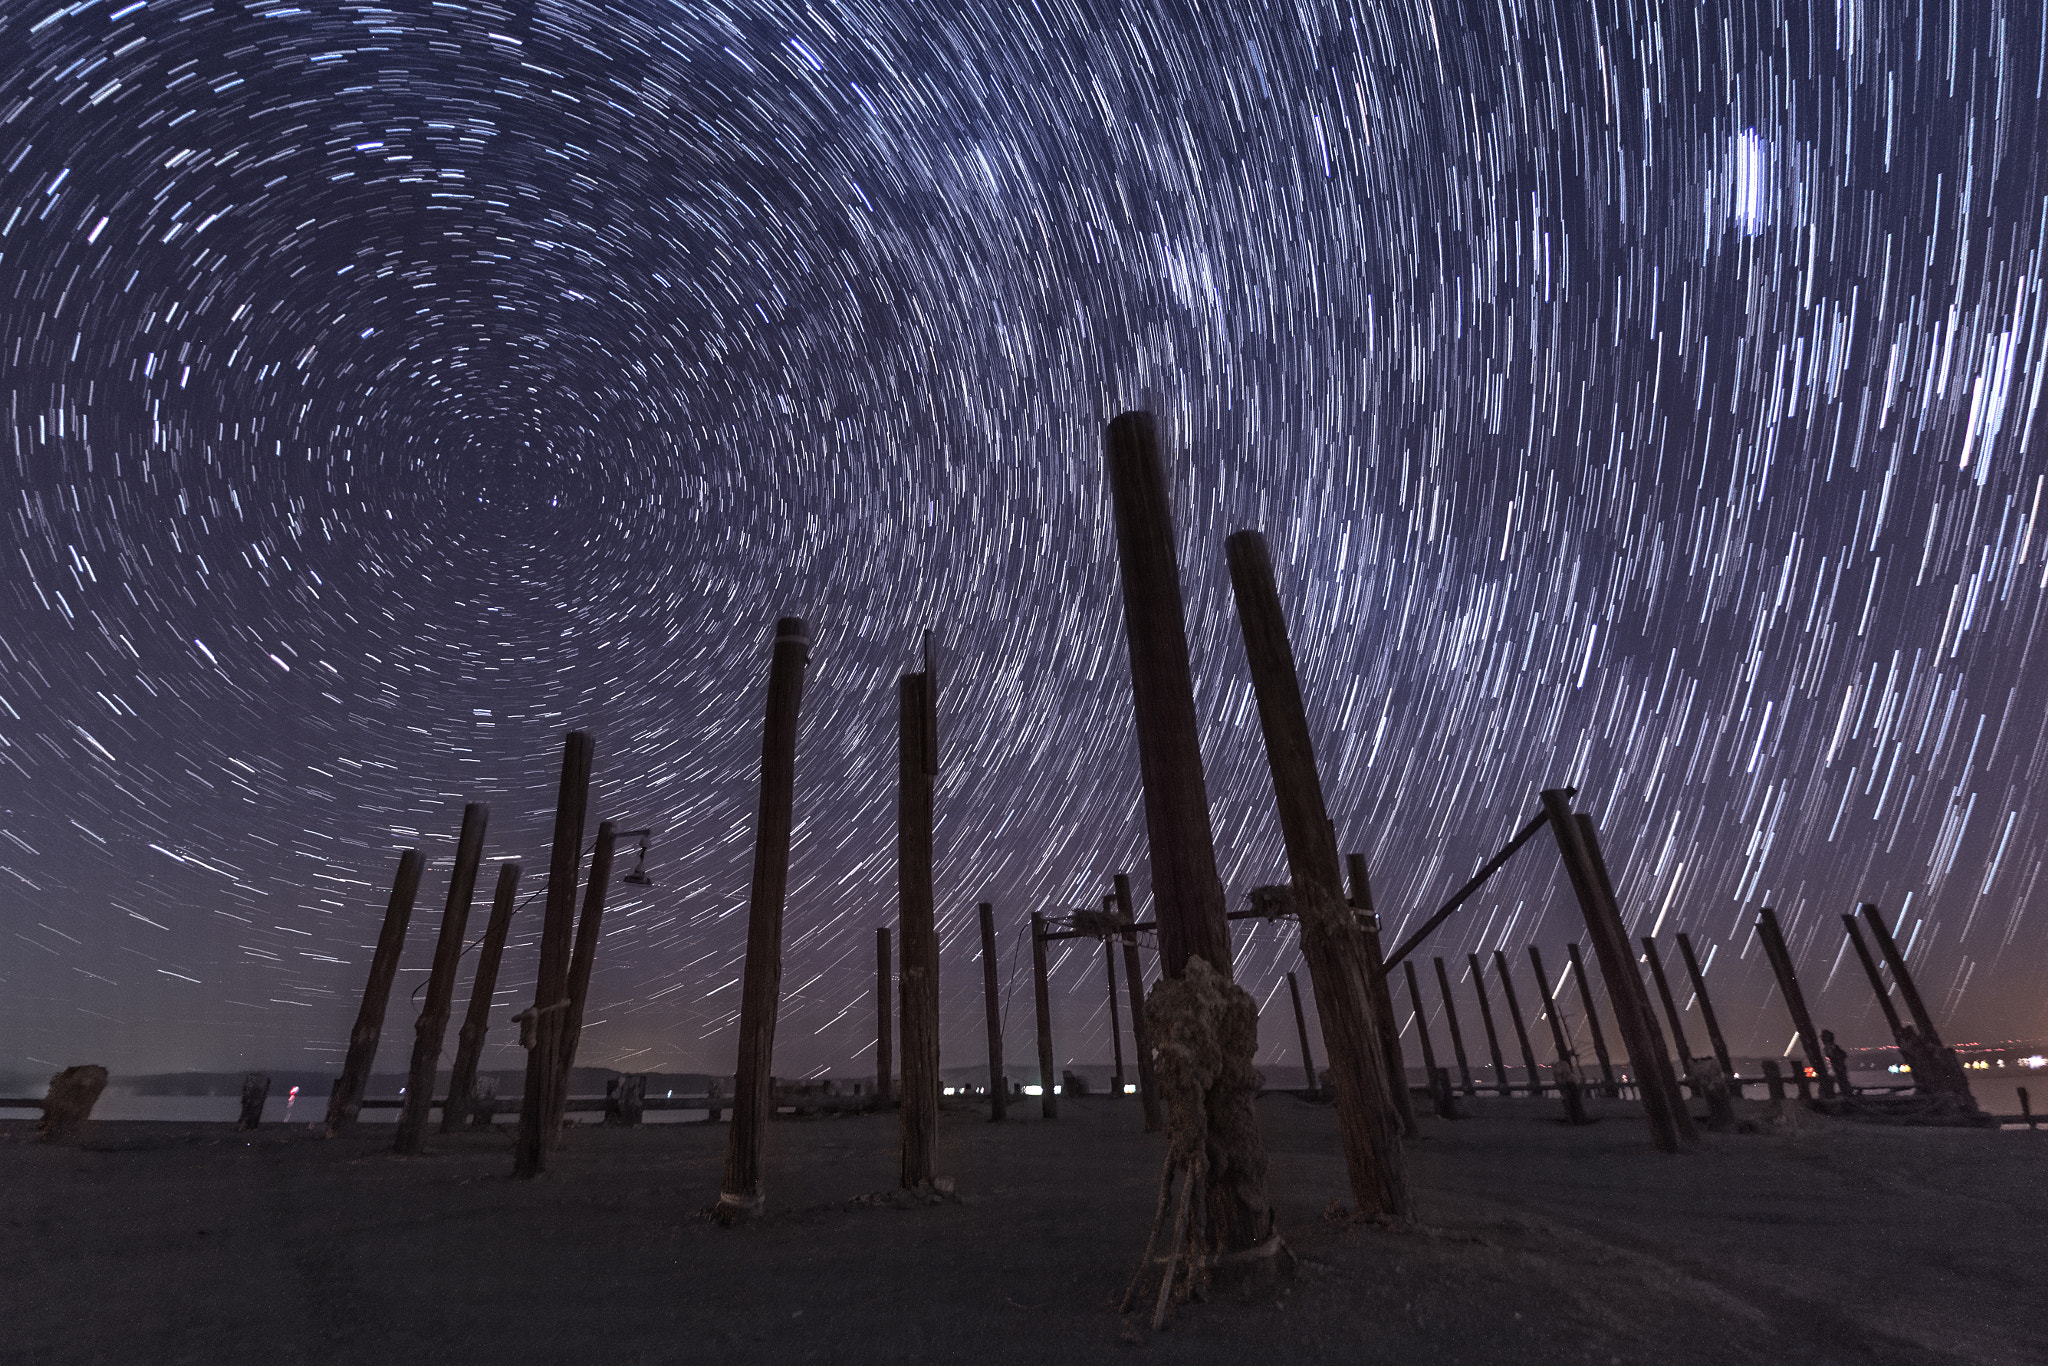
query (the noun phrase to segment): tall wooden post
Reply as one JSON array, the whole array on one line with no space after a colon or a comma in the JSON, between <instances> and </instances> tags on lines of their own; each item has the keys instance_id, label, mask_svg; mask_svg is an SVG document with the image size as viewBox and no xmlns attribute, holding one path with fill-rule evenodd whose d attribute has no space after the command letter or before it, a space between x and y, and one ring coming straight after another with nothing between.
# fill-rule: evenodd
<instances>
[{"instance_id":1,"label":"tall wooden post","mask_svg":"<svg viewBox=\"0 0 2048 1366\"><path fill-rule=\"evenodd\" d=\"M1212 973L1228 1007L1227 1018L1214 1021L1229 1050L1205 1097L1207 1243L1216 1253L1253 1253L1276 1234L1266 1180L1266 1160L1255 1108L1256 1004L1234 983L1230 935L1216 859L1201 753L1171 512L1171 489L1150 413L1131 412L1112 420L1105 434L1105 463L1113 505L1152 879L1165 982L1195 976L1195 992L1206 995L1202 979ZM1207 974L1190 968L1194 959L1206 964Z\"/></svg>"},{"instance_id":2,"label":"tall wooden post","mask_svg":"<svg viewBox=\"0 0 2048 1366\"><path fill-rule=\"evenodd\" d=\"M578 1051L596 950L600 941L602 916L605 908L615 849L615 821L605 820L600 823L594 842L584 901L571 958L566 1008L558 1054L561 1081L550 1097L554 1108L547 1117L547 1132L551 1143L559 1142L574 1065Z\"/></svg>"},{"instance_id":3,"label":"tall wooden post","mask_svg":"<svg viewBox=\"0 0 2048 1366\"><path fill-rule=\"evenodd\" d=\"M1288 856L1295 909L1331 1068L1341 1135L1354 1194L1360 1213L1407 1220L1413 1210L1392 1087L1404 1081L1388 1074L1378 1020L1365 990L1367 962L1357 925L1345 907L1339 857L1319 778L1294 659L1267 544L1259 532L1246 530L1227 537L1226 551Z\"/></svg>"},{"instance_id":4,"label":"tall wooden post","mask_svg":"<svg viewBox=\"0 0 2048 1366\"><path fill-rule=\"evenodd\" d=\"M1734 1081L1736 1073L1704 980L1704 974L1687 933L1679 932L1676 937L1694 992L1698 999L1702 1016L1714 1054L1731 1086L1739 1098L1740 1092Z\"/></svg>"},{"instance_id":5,"label":"tall wooden post","mask_svg":"<svg viewBox=\"0 0 2048 1366\"><path fill-rule=\"evenodd\" d=\"M1588 846L1585 829L1571 812L1565 791L1551 788L1542 792L1543 803L1609 990L1610 999L1638 1085L1656 1146L1662 1151L1677 1152L1681 1142L1678 1116L1684 1111L1671 1078L1661 1033L1657 1032L1627 941L1618 906L1608 899L1595 856Z\"/></svg>"},{"instance_id":6,"label":"tall wooden post","mask_svg":"<svg viewBox=\"0 0 2048 1366\"><path fill-rule=\"evenodd\" d=\"M1502 950L1496 949L1494 953L1499 981L1520 1048L1528 1078L1530 1094L1534 1097L1540 1097L1544 1089L1540 1072L1512 982L1509 960Z\"/></svg>"},{"instance_id":7,"label":"tall wooden post","mask_svg":"<svg viewBox=\"0 0 2048 1366\"><path fill-rule=\"evenodd\" d=\"M1612 1063L1604 1033L1596 1008L1590 985L1577 942L1573 941L1568 946L1568 955L1572 971L1580 996L1598 1064L1602 1073L1604 1094L1610 1099L1619 1098L1620 1088Z\"/></svg>"},{"instance_id":8,"label":"tall wooden post","mask_svg":"<svg viewBox=\"0 0 2048 1366\"><path fill-rule=\"evenodd\" d=\"M1930 1013L1927 1009L1903 955L1886 925L1877 906L1866 903L1860 908L1918 1030L1922 1042L1938 1052L1944 1045Z\"/></svg>"},{"instance_id":9,"label":"tall wooden post","mask_svg":"<svg viewBox=\"0 0 2048 1366\"><path fill-rule=\"evenodd\" d=\"M1306 1086L1312 1096L1320 1092L1296 973L1289 971L1286 976L1296 1019Z\"/></svg>"},{"instance_id":10,"label":"tall wooden post","mask_svg":"<svg viewBox=\"0 0 2048 1366\"><path fill-rule=\"evenodd\" d=\"M1641 941L1651 974L1670 1027L1672 1044L1676 1051L1679 1070L1684 1071L1692 1055L1683 1027L1682 1016L1665 974L1660 955L1652 938L1645 936Z\"/></svg>"},{"instance_id":11,"label":"tall wooden post","mask_svg":"<svg viewBox=\"0 0 2048 1366\"><path fill-rule=\"evenodd\" d=\"M1497 1093L1505 1098L1512 1094L1484 979L1483 967L1477 952L1468 953L1469 966L1477 997L1492 1064L1496 1078Z\"/></svg>"},{"instance_id":12,"label":"tall wooden post","mask_svg":"<svg viewBox=\"0 0 2048 1366\"><path fill-rule=\"evenodd\" d=\"M1819 1079L1822 1098L1832 1098L1835 1093L1834 1081L1809 1013L1773 908L1765 907L1760 910L1757 929L1791 1017L1808 1065Z\"/></svg>"},{"instance_id":13,"label":"tall wooden post","mask_svg":"<svg viewBox=\"0 0 2048 1366\"><path fill-rule=\"evenodd\" d=\"M463 1025L458 1032L458 1047L450 1075L448 1096L444 1102L441 1133L460 1132L469 1121L479 1063L495 993L495 984L515 905L516 891L522 867L516 862L500 863L491 913L482 942Z\"/></svg>"},{"instance_id":14,"label":"tall wooden post","mask_svg":"<svg viewBox=\"0 0 2048 1366\"><path fill-rule=\"evenodd\" d=\"M1882 1009L1895 1044L1903 1044L1905 1040L1903 1025L1876 964L1860 932L1855 915L1843 912L1842 917L1848 936L1869 983Z\"/></svg>"},{"instance_id":15,"label":"tall wooden post","mask_svg":"<svg viewBox=\"0 0 2048 1366\"><path fill-rule=\"evenodd\" d=\"M978 908L984 975L986 1025L989 1055L990 1122L1002 1122L1007 1116L1007 1081L1004 1074L1003 1039L997 960L997 941L991 904L983 901Z\"/></svg>"},{"instance_id":16,"label":"tall wooden post","mask_svg":"<svg viewBox=\"0 0 2048 1366\"><path fill-rule=\"evenodd\" d=\"M1540 1002L1551 1032L1558 1062L1563 1063L1575 1061L1574 1054L1537 946L1530 943L1528 951L1539 992ZM1560 1077L1560 1086L1564 1084Z\"/></svg>"},{"instance_id":17,"label":"tall wooden post","mask_svg":"<svg viewBox=\"0 0 2048 1366\"><path fill-rule=\"evenodd\" d=\"M514 1156L514 1177L531 1178L546 1170L546 1153L554 1136L546 1121L560 1112L558 1094L567 1081L560 1059L568 1001L569 974L583 836L595 746L588 732L574 731L565 738L533 1006L522 1035L530 1043Z\"/></svg>"},{"instance_id":18,"label":"tall wooden post","mask_svg":"<svg viewBox=\"0 0 2048 1366\"><path fill-rule=\"evenodd\" d=\"M1144 981L1135 928L1135 913L1130 881L1125 873L1116 873L1113 882L1118 920L1125 928L1122 932L1126 984L1130 997L1130 1008L1142 1106L1146 1132L1158 1132L1162 1126L1157 1083L1152 1052L1149 1028L1145 1019L1144 1000Z\"/></svg>"},{"instance_id":19,"label":"tall wooden post","mask_svg":"<svg viewBox=\"0 0 2048 1366\"><path fill-rule=\"evenodd\" d=\"M1463 1092L1469 1097L1476 1097L1477 1089L1468 1059L1444 962L1441 957L1433 959L1435 970L1446 1015L1447 1024L1460 1074Z\"/></svg>"},{"instance_id":20,"label":"tall wooden post","mask_svg":"<svg viewBox=\"0 0 2048 1366\"><path fill-rule=\"evenodd\" d=\"M1032 912L1031 924L1037 1052L1039 1065L1042 1118L1050 1120L1057 1117L1056 1074L1051 1026L1044 920L1042 913Z\"/></svg>"},{"instance_id":21,"label":"tall wooden post","mask_svg":"<svg viewBox=\"0 0 2048 1366\"><path fill-rule=\"evenodd\" d=\"M1382 954L1382 941L1370 886L1368 867L1363 853L1353 852L1346 857L1350 883L1350 905L1356 913L1366 962L1365 981L1368 1001L1376 1015L1390 1091L1404 1136L1420 1137L1420 1129L1414 1108L1392 1003L1392 992Z\"/></svg>"},{"instance_id":22,"label":"tall wooden post","mask_svg":"<svg viewBox=\"0 0 2048 1366\"><path fill-rule=\"evenodd\" d=\"M1105 932L1102 940L1107 974L1110 1033L1113 1050L1112 1096L1122 1097L1126 1085L1117 979L1117 956L1119 935ZM1113 925L1115 920L1115 904L1113 894L1102 897L1102 910L1106 924Z\"/></svg>"},{"instance_id":23,"label":"tall wooden post","mask_svg":"<svg viewBox=\"0 0 2048 1366\"><path fill-rule=\"evenodd\" d=\"M1401 961L1418 1031L1418 1040L1423 1059L1425 1076L1434 1095L1438 1068L1432 1040L1427 1023L1426 1006L1423 1000L1418 978L1411 958Z\"/></svg>"},{"instance_id":24,"label":"tall wooden post","mask_svg":"<svg viewBox=\"0 0 2048 1366\"><path fill-rule=\"evenodd\" d=\"M451 1013L457 968L479 869L489 808L482 803L466 804L452 874L429 979L425 1001L415 1026L415 1042L405 1097L396 1131L394 1150L402 1155L419 1153L433 1101L437 1067Z\"/></svg>"},{"instance_id":25,"label":"tall wooden post","mask_svg":"<svg viewBox=\"0 0 2048 1366\"><path fill-rule=\"evenodd\" d=\"M900 1185L912 1190L933 1182L939 1093L938 962L933 903L933 783L938 758L930 748L933 705L929 674L913 673L899 679L899 772L898 847L900 991L902 1062Z\"/></svg>"},{"instance_id":26,"label":"tall wooden post","mask_svg":"<svg viewBox=\"0 0 2048 1366\"><path fill-rule=\"evenodd\" d=\"M343 1072L330 1093L325 1130L330 1137L348 1131L355 1124L369 1079L381 1034L381 1028L417 893L423 865L418 849L407 849L401 855L357 1017L350 1036Z\"/></svg>"},{"instance_id":27,"label":"tall wooden post","mask_svg":"<svg viewBox=\"0 0 2048 1366\"><path fill-rule=\"evenodd\" d=\"M782 965L783 929L792 837L795 761L802 694L811 633L803 618L783 617L777 620L770 662L762 741L755 857L753 863L732 1114L724 1175L713 1218L728 1228L759 1215L765 1207L764 1139L774 1109L772 1063Z\"/></svg>"},{"instance_id":28,"label":"tall wooden post","mask_svg":"<svg viewBox=\"0 0 2048 1366\"><path fill-rule=\"evenodd\" d=\"M877 975L876 998L877 1033L876 1056L876 1093L884 1106L891 1102L893 1095L894 1066L892 1054L892 1030L894 1011L891 932L886 926L877 929Z\"/></svg>"},{"instance_id":29,"label":"tall wooden post","mask_svg":"<svg viewBox=\"0 0 2048 1366\"><path fill-rule=\"evenodd\" d=\"M1624 928L1620 940L1629 981L1633 983L1642 1018L1653 1050L1654 1072L1664 1092L1680 1141L1694 1144L1700 1141L1699 1132L1679 1090L1676 1073L1666 1041L1657 1023L1639 973L1635 970L1633 956L1628 953ZM1611 913L1611 923L1619 929L1622 925L1618 896L1602 852L1596 827L1590 815L1580 811L1573 816L1602 901Z\"/></svg>"}]
</instances>

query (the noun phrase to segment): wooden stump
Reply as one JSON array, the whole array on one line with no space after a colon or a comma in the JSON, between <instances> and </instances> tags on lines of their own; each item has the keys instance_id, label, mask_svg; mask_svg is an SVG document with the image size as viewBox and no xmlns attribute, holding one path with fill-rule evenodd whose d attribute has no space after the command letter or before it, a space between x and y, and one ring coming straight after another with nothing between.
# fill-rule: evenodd
<instances>
[{"instance_id":1,"label":"wooden stump","mask_svg":"<svg viewBox=\"0 0 2048 1366\"><path fill-rule=\"evenodd\" d=\"M1125 1094L1126 1079L1117 980L1117 938L1106 932L1102 940L1107 978L1109 1023L1113 1054L1111 1094L1119 1098ZM1106 894L1103 898L1103 924L1115 925L1114 897Z\"/></svg>"},{"instance_id":2,"label":"wooden stump","mask_svg":"<svg viewBox=\"0 0 2048 1366\"><path fill-rule=\"evenodd\" d=\"M467 1124L475 1098L477 1072L496 990L495 986L514 908L521 865L508 862L500 864L491 915L481 945L464 1022L458 1033L458 1047L450 1075L441 1128L442 1133L458 1132Z\"/></svg>"},{"instance_id":3,"label":"wooden stump","mask_svg":"<svg viewBox=\"0 0 2048 1366\"><path fill-rule=\"evenodd\" d=\"M1707 1107L1707 1127L1717 1130L1731 1129L1735 1123L1729 1079L1716 1058L1696 1058L1690 1060L1688 1071L1694 1095L1703 1099Z\"/></svg>"},{"instance_id":4,"label":"wooden stump","mask_svg":"<svg viewBox=\"0 0 2048 1366\"><path fill-rule=\"evenodd\" d=\"M487 804L471 803L465 806L449 888L430 972L425 1001L416 1022L414 1046L404 1102L396 1128L393 1150L401 1154L419 1153L433 1101L436 1073L450 1015L459 959L478 874L489 811Z\"/></svg>"},{"instance_id":5,"label":"wooden stump","mask_svg":"<svg viewBox=\"0 0 2048 1366\"><path fill-rule=\"evenodd\" d=\"M635 1127L643 1122L646 1074L626 1074L609 1084L604 1122L607 1127Z\"/></svg>"},{"instance_id":6,"label":"wooden stump","mask_svg":"<svg viewBox=\"0 0 2048 1366\"><path fill-rule=\"evenodd\" d=\"M1050 1015L1047 961L1043 913L1033 912L1031 916L1032 951L1034 972L1034 997L1039 1068L1042 1118L1050 1120L1057 1117L1057 1083L1054 1074L1054 1054Z\"/></svg>"},{"instance_id":7,"label":"wooden stump","mask_svg":"<svg viewBox=\"0 0 2048 1366\"><path fill-rule=\"evenodd\" d=\"M607 896L615 850L615 821L603 820L596 834L581 916L579 920L570 963L567 996L557 1052L559 1081L550 1094L551 1109L544 1122L548 1143L559 1144L566 1117L566 1103L586 1011L588 994Z\"/></svg>"},{"instance_id":8,"label":"wooden stump","mask_svg":"<svg viewBox=\"0 0 2048 1366\"><path fill-rule=\"evenodd\" d=\"M241 1091L239 1120L237 1126L237 1131L253 1131L260 1127L272 1080L266 1075L250 1073L245 1075Z\"/></svg>"},{"instance_id":9,"label":"wooden stump","mask_svg":"<svg viewBox=\"0 0 2048 1366\"><path fill-rule=\"evenodd\" d=\"M107 1084L108 1070L101 1065L78 1065L68 1067L52 1076L45 1098L39 1132L41 1141L48 1143L71 1141L81 1136L99 1097Z\"/></svg>"},{"instance_id":10,"label":"wooden stump","mask_svg":"<svg viewBox=\"0 0 2048 1366\"><path fill-rule=\"evenodd\" d=\"M528 1014L530 1044L515 1148L514 1177L533 1178L546 1169L546 1154L555 1134L548 1122L560 1114L567 1074L562 1061L574 919L595 743L587 732L575 731L565 737L533 1007Z\"/></svg>"},{"instance_id":11,"label":"wooden stump","mask_svg":"<svg viewBox=\"0 0 2048 1366\"><path fill-rule=\"evenodd\" d=\"M885 1107L892 1102L894 1073L892 1031L894 1011L893 974L893 960L890 929L881 927L876 930L877 944L876 1022L877 1028L875 1090L880 1103Z\"/></svg>"},{"instance_id":12,"label":"wooden stump","mask_svg":"<svg viewBox=\"0 0 2048 1366\"><path fill-rule=\"evenodd\" d=\"M422 859L417 849L407 849L401 856L357 1017L350 1038L343 1070L330 1095L324 1130L331 1137L348 1131L355 1125L381 1035L381 1027L402 951L422 872Z\"/></svg>"}]
</instances>

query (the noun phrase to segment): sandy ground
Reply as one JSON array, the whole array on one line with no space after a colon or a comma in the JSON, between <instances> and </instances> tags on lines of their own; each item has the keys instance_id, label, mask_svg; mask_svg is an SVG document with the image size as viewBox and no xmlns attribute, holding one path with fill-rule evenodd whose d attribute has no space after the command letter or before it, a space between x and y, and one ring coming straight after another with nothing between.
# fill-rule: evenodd
<instances>
[{"instance_id":1,"label":"sandy ground","mask_svg":"<svg viewBox=\"0 0 2048 1366\"><path fill-rule=\"evenodd\" d=\"M2048 1132L1891 1129L1806 1117L1789 1133L1714 1136L1685 1156L1657 1155L1629 1104L1595 1102L1601 1123L1575 1130L1550 1121L1555 1105L1491 1101L1409 1145L1423 1226L1396 1232L1325 1217L1347 1195L1330 1110L1278 1093L1261 1100L1276 1210L1302 1270L1283 1294L1181 1307L1161 1335L1111 1308L1133 1270L1152 1211L1164 1140L1143 1134L1134 1101L1071 1097L1051 1124L1030 1103L1001 1127L963 1106L943 1115L940 1169L957 1179L961 1202L906 1208L860 1200L894 1187L896 1127L892 1116L780 1122L770 1130L770 1215L737 1232L708 1222L727 1135L723 1125L574 1130L544 1180L509 1180L509 1134L461 1135L417 1159L391 1156L388 1130L328 1142L300 1127L236 1135L225 1125L98 1122L80 1147L41 1146L26 1122L0 1124L0 1361L58 1363L493 1361L1186 1362L2004 1363L2048 1361L2048 1303L2039 1292Z\"/></svg>"}]
</instances>

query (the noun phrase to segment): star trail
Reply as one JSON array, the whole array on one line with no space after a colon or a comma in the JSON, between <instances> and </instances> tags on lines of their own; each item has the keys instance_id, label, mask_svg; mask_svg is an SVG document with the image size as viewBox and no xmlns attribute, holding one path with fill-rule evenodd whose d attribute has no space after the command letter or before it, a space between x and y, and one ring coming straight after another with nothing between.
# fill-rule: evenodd
<instances>
[{"instance_id":1,"label":"star trail","mask_svg":"<svg viewBox=\"0 0 2048 1366\"><path fill-rule=\"evenodd\" d=\"M1836 919L1864 899L1885 907L1951 1040L2048 1035L2040 988L2048 708L2041 673L2048 282L2047 10L2033 0L1710 4L962 5L190 0L0 0L0 925L0 1070L103 1061L117 1070L338 1064L399 848L431 860L383 1059L400 1058L465 799L493 804L489 849L542 882L560 733L585 726L599 743L592 814L654 829L647 887L615 885L582 1048L585 1064L683 1072L732 1066L768 646L780 613L811 620L777 1069L786 1076L871 1068L874 926L894 923L895 681L933 625L944 661L937 867L945 1062L975 1062L981 1026L975 901L995 902L1011 990L1010 1057L1029 1054L1027 913L1095 905L1118 869L1149 885L1100 429L1117 411L1152 408L1169 440L1217 846L1233 904L1286 869L1221 544L1244 525L1270 537L1340 842L1367 853L1390 932L1411 928L1535 811L1539 787L1573 784L1599 822L1633 934L1693 934L1736 1050L1778 1053L1792 1037L1751 924L1775 905L1820 1021L1852 1043L1889 1043ZM1553 850L1534 845L1421 952L1558 947L1583 933ZM1300 963L1291 925L1239 923L1238 974L1266 1010L1263 1062L1297 1060L1283 977ZM1055 946L1060 1055L1106 1061L1108 1018L1092 943ZM539 903L516 920L486 1068L519 1063L506 1016L531 1000Z\"/></svg>"}]
</instances>

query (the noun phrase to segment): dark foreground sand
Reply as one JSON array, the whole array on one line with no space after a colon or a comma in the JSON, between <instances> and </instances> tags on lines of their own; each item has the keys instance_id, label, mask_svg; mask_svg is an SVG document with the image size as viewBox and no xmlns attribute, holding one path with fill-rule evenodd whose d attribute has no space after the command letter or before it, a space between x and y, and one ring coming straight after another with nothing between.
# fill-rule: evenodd
<instances>
[{"instance_id":1,"label":"dark foreground sand","mask_svg":"<svg viewBox=\"0 0 2048 1366\"><path fill-rule=\"evenodd\" d=\"M724 1125L573 1130L546 1179L510 1181L507 1134L464 1135L417 1159L390 1156L388 1128L327 1142L299 1127L236 1136L226 1125L99 1123L79 1148L40 1146L29 1123L0 1123L0 1360L25 1363L458 1362L1198 1362L1995 1363L2048 1361L2048 1299L2042 1295L2048 1132L1893 1129L1803 1117L1791 1133L1710 1136L1698 1152L1661 1157L1629 1104L1605 1103L1602 1123L1575 1131L1549 1121L1554 1106L1492 1101L1410 1146L1424 1227L1399 1233L1325 1217L1331 1201L1347 1199L1331 1111L1277 1093L1261 1101L1280 1223L1303 1268L1289 1289L1262 1302L1181 1306L1160 1336L1110 1307L1132 1272L1153 1208L1163 1139L1142 1134L1134 1102L1069 1099L1058 1122L1039 1121L1035 1101L1000 1128L964 1107L944 1114L940 1162L965 1200L907 1209L860 1201L894 1186L896 1120L887 1116L781 1122L770 1130L770 1215L757 1227L727 1232L704 1218L722 1164Z\"/></svg>"}]
</instances>

